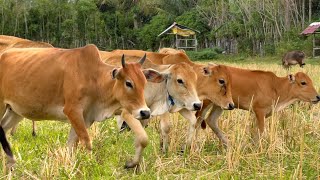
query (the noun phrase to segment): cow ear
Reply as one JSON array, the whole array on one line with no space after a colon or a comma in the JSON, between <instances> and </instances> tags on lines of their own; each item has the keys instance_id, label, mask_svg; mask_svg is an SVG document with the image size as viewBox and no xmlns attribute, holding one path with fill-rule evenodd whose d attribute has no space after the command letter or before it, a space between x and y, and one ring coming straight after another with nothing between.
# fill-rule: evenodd
<instances>
[{"instance_id":1,"label":"cow ear","mask_svg":"<svg viewBox=\"0 0 320 180\"><path fill-rule=\"evenodd\" d=\"M295 76L291 74L289 75L288 76L290 83L294 83L295 81Z\"/></svg>"},{"instance_id":2,"label":"cow ear","mask_svg":"<svg viewBox=\"0 0 320 180\"><path fill-rule=\"evenodd\" d=\"M155 70L151 69L144 69L143 72L147 80L147 81L157 83L159 83L165 80L166 79L166 75L164 74L162 74Z\"/></svg>"},{"instance_id":3,"label":"cow ear","mask_svg":"<svg viewBox=\"0 0 320 180\"><path fill-rule=\"evenodd\" d=\"M112 79L118 78L117 77L119 73L119 69L118 68L114 68L111 73L111 75Z\"/></svg>"},{"instance_id":4,"label":"cow ear","mask_svg":"<svg viewBox=\"0 0 320 180\"><path fill-rule=\"evenodd\" d=\"M207 66L203 68L203 73L205 76L209 76L213 73L209 66Z\"/></svg>"}]
</instances>

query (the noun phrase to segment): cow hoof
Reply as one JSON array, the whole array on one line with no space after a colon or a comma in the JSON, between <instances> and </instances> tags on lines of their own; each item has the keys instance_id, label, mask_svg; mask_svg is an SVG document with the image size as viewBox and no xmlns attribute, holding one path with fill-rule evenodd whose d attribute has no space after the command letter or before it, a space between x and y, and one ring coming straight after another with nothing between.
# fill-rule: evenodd
<instances>
[{"instance_id":1,"label":"cow hoof","mask_svg":"<svg viewBox=\"0 0 320 180\"><path fill-rule=\"evenodd\" d=\"M131 160L126 162L124 167L125 169L134 168L139 165L138 164L137 162L134 162Z\"/></svg>"},{"instance_id":2,"label":"cow hoof","mask_svg":"<svg viewBox=\"0 0 320 180\"><path fill-rule=\"evenodd\" d=\"M36 134L33 130L32 135L34 137L36 137Z\"/></svg>"}]
</instances>

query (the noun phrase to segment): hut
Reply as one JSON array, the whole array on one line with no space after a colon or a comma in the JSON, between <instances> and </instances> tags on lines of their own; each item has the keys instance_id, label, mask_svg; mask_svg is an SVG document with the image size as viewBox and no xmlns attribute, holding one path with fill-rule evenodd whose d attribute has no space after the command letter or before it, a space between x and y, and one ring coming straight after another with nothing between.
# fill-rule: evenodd
<instances>
[{"instance_id":1,"label":"hut","mask_svg":"<svg viewBox=\"0 0 320 180\"><path fill-rule=\"evenodd\" d=\"M198 43L197 42L196 33L200 33L199 31L174 22L172 25L171 25L165 30L158 35L158 37L159 37L165 34L170 34L175 35L175 48L178 49L180 49L189 50L187 49L195 50L196 52Z\"/></svg>"},{"instance_id":2,"label":"hut","mask_svg":"<svg viewBox=\"0 0 320 180\"><path fill-rule=\"evenodd\" d=\"M314 22L312 23L304 30L303 31L301 34L302 35L307 36L312 34L313 36L313 57L314 57L320 54L320 53L317 54L316 52L320 50L320 40L319 36L320 32L320 22Z\"/></svg>"}]
</instances>

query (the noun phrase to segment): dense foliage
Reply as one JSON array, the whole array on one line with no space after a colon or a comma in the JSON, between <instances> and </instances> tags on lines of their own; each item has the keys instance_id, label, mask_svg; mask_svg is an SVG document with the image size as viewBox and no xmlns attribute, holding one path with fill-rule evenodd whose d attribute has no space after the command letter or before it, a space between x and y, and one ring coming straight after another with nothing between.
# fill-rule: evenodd
<instances>
[{"instance_id":1,"label":"dense foliage","mask_svg":"<svg viewBox=\"0 0 320 180\"><path fill-rule=\"evenodd\" d=\"M172 36L156 36L175 21L191 28L199 30L201 33L197 35L200 48L220 47L228 53L245 53L255 55L275 54L291 49L303 49L308 50L312 43L298 35L310 22L319 20L320 1L316 0L282 0L276 1L266 0L140 0L0 0L0 33L35 40L46 41L60 47L77 47L89 43L94 43L102 49L110 50L118 48L127 49L142 49L157 50L160 44L165 47L174 45Z\"/></svg>"}]
</instances>

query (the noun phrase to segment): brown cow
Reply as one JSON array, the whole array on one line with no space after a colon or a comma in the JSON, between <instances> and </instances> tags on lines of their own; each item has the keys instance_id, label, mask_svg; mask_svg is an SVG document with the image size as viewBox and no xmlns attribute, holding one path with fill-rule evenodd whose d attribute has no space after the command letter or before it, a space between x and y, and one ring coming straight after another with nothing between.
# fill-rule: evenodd
<instances>
[{"instance_id":1,"label":"brown cow","mask_svg":"<svg viewBox=\"0 0 320 180\"><path fill-rule=\"evenodd\" d=\"M149 59L156 64L174 64L184 62L192 66L196 73L198 78L197 85L197 91L198 95L201 100L208 99L222 108L231 110L234 108L234 104L232 100L231 89L231 80L229 72L226 66L220 65L211 65L207 66L201 65L194 63L190 60L186 54L179 52L172 54L155 53L142 51L138 50L116 50L112 52L120 54L123 53L127 55L134 56L140 56L146 53ZM183 148L188 148L190 147L197 120L194 113L185 109L178 111L183 117L189 120L189 130L186 142L186 146ZM162 115L160 124L161 128L162 151L166 151L168 140L168 134L170 130L169 114L167 113Z\"/></svg>"},{"instance_id":2,"label":"brown cow","mask_svg":"<svg viewBox=\"0 0 320 180\"><path fill-rule=\"evenodd\" d=\"M273 107L276 113L298 100L315 103L320 102L320 97L316 91L309 76L302 72L299 72L294 75L291 75L283 77L277 77L274 73L266 71L247 70L233 67L228 67L232 80L232 96L237 108L247 110L252 109L256 116L258 128L258 133L255 138L259 138L259 134L263 133L264 129L264 124L265 118L269 117L272 113ZM211 105L213 107L209 114L208 118L205 121L218 137L225 145L228 145L228 140L219 128L217 121L223 110L207 101L205 102L201 111L197 112L197 116L204 116ZM199 122L204 119L199 118ZM205 127L205 123L201 125Z\"/></svg>"},{"instance_id":3,"label":"brown cow","mask_svg":"<svg viewBox=\"0 0 320 180\"><path fill-rule=\"evenodd\" d=\"M41 48L46 48L53 47L51 44L43 42L32 41L27 39L24 39L12 36L0 35L0 54L6 50L10 49L11 48L30 48L34 47ZM32 135L36 137L35 126L36 128L35 123L36 122L32 121L32 130L33 128ZM14 126L11 131L11 135L13 135L16 131L17 126Z\"/></svg>"},{"instance_id":4,"label":"brown cow","mask_svg":"<svg viewBox=\"0 0 320 180\"><path fill-rule=\"evenodd\" d=\"M282 64L285 69L287 69L294 65L299 64L302 69L305 64L304 60L305 56L305 53L302 51L295 50L297 51L292 51L288 52L283 56L282 60Z\"/></svg>"},{"instance_id":5,"label":"brown cow","mask_svg":"<svg viewBox=\"0 0 320 180\"><path fill-rule=\"evenodd\" d=\"M12 36L0 35L0 53L1 53L8 49L13 48L36 48L46 48L53 47L51 44L43 42L33 41L26 39L19 38Z\"/></svg>"},{"instance_id":6,"label":"brown cow","mask_svg":"<svg viewBox=\"0 0 320 180\"><path fill-rule=\"evenodd\" d=\"M201 108L202 103L197 96L196 88L197 82L197 76L192 67L185 63L179 63L171 65L157 65L153 63L147 59L143 66L145 68L152 68L166 74L166 81L161 83L156 84L152 83L147 83L144 93L145 93L146 102L151 111L151 115L154 116L166 115L170 112L171 113L179 111L183 111L190 112ZM121 117L117 117L118 129L122 130L127 126ZM112 56L105 62L113 64L118 64L119 62L117 55ZM128 56L127 61L128 59L135 60L141 57L132 56ZM194 130L193 126L190 126L190 133L193 133ZM146 125L148 123L145 119L142 124ZM203 67L208 71L212 67ZM163 130L160 135L165 136ZM163 128L163 122L159 125Z\"/></svg>"},{"instance_id":7,"label":"brown cow","mask_svg":"<svg viewBox=\"0 0 320 180\"><path fill-rule=\"evenodd\" d=\"M178 53L182 53L186 54L186 52L184 50L180 49L181 50L170 48L161 48L160 50L159 48L159 53L170 54Z\"/></svg>"},{"instance_id":8,"label":"brown cow","mask_svg":"<svg viewBox=\"0 0 320 180\"><path fill-rule=\"evenodd\" d=\"M71 123L71 128L68 140L68 146L70 149L80 140L85 145L88 150L92 150L92 144L86 128L89 128L94 121L102 121L111 116L117 111L122 110L122 116L125 117L127 123L136 133L136 154L132 162L128 162L127 167L132 167L138 164L143 150L147 143L147 136L141 124L137 119L145 119L150 117L150 111L145 102L143 93L146 82L146 77L150 81L157 81L163 76L154 70L141 70L145 57L138 63L126 63L122 57L122 68L116 68L102 62L97 47L93 45L88 45L82 48L73 49L43 48L30 48L12 49L8 50L1 55L0 62L0 81L1 85L0 94L0 111L3 116L1 120L0 133L0 140L8 157L10 166L15 162L3 132L9 129L23 119L23 117L34 120L57 120Z\"/></svg>"}]
</instances>

